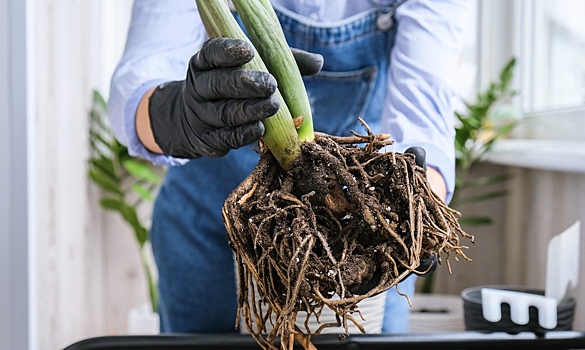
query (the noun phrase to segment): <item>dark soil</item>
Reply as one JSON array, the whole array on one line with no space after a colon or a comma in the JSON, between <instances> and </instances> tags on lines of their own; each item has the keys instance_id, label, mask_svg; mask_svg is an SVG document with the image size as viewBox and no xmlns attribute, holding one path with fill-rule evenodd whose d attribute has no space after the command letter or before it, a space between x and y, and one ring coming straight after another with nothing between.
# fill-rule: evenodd
<instances>
[{"instance_id":1,"label":"dark soil","mask_svg":"<svg viewBox=\"0 0 585 350\"><path fill-rule=\"evenodd\" d=\"M345 138L319 135L314 142L303 144L303 152L291 171L284 173L269 152L264 152L257 167L241 185L231 193L224 205L223 214L230 244L236 254L239 279L239 310L252 334L263 347L273 348L280 335L282 348L291 348L295 337L310 346L307 335L318 334L323 327L343 325L347 329L347 321L359 324L358 302L395 286L419 266L421 257L459 255L465 258L460 243L460 237L473 238L462 231L457 221L458 213L447 206L430 190L424 170L415 163L414 156L410 154L377 152L388 143L382 134ZM338 316L339 324L301 330L294 326L298 311L317 314L325 307L331 308ZM264 327L272 315L276 319L272 331L267 334ZM269 307L254 303L257 292Z\"/></svg>"}]
</instances>

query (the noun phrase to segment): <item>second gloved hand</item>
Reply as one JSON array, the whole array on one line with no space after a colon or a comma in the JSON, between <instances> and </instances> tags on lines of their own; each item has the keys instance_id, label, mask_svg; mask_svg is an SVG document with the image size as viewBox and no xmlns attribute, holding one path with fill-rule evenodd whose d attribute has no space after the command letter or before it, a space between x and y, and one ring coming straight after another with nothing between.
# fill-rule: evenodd
<instances>
[{"instance_id":1,"label":"second gloved hand","mask_svg":"<svg viewBox=\"0 0 585 350\"><path fill-rule=\"evenodd\" d=\"M250 44L242 40L223 38L215 38L205 42L200 51L190 59L186 80L166 83L156 88L149 100L149 111L151 127L156 142L164 154L182 158L213 157L221 157L229 151L249 144L259 139L264 134L264 126L261 121L275 114L279 108L279 102L274 93L277 87L276 79L268 73L241 68L254 57L254 50ZM295 58L300 59L299 66L310 73L318 73L322 64L321 56L295 50Z\"/></svg>"}]
</instances>

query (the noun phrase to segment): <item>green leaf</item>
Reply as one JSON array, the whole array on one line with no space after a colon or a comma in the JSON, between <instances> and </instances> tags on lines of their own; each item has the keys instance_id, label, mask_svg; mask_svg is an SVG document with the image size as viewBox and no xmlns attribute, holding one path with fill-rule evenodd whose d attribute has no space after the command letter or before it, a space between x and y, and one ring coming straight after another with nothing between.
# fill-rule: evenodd
<instances>
[{"instance_id":1,"label":"green leaf","mask_svg":"<svg viewBox=\"0 0 585 350\"><path fill-rule=\"evenodd\" d=\"M132 158L129 154L127 147L123 145L116 140L115 141L112 146L112 149L114 153L120 161L121 162L125 161L124 160Z\"/></svg>"},{"instance_id":2,"label":"green leaf","mask_svg":"<svg viewBox=\"0 0 585 350\"><path fill-rule=\"evenodd\" d=\"M142 224L139 219L137 213L136 208L127 204L125 204L122 211L122 215L125 220L133 229L137 240L142 247L145 244L148 238L148 232Z\"/></svg>"},{"instance_id":3,"label":"green leaf","mask_svg":"<svg viewBox=\"0 0 585 350\"><path fill-rule=\"evenodd\" d=\"M459 182L461 186L468 188L473 187L485 186L497 184L504 182L508 180L512 177L510 174L504 174L502 175L486 176L463 181Z\"/></svg>"},{"instance_id":4,"label":"green leaf","mask_svg":"<svg viewBox=\"0 0 585 350\"><path fill-rule=\"evenodd\" d=\"M105 100L101 94L96 90L94 90L93 93L93 100L95 104L96 104L102 108L104 112L107 112L107 104Z\"/></svg>"},{"instance_id":5,"label":"green leaf","mask_svg":"<svg viewBox=\"0 0 585 350\"><path fill-rule=\"evenodd\" d=\"M120 198L108 197L104 197L100 199L100 205L104 208L110 210L121 212L122 214L125 209L126 204Z\"/></svg>"},{"instance_id":6,"label":"green leaf","mask_svg":"<svg viewBox=\"0 0 585 350\"><path fill-rule=\"evenodd\" d=\"M494 143L499 139L510 133L517 124L516 122L512 122L510 123L505 125L500 128L494 136L493 138L486 142L486 143L485 147L486 151L491 149Z\"/></svg>"},{"instance_id":7,"label":"green leaf","mask_svg":"<svg viewBox=\"0 0 585 350\"><path fill-rule=\"evenodd\" d=\"M111 135L104 135L104 133L101 133L95 130L90 130L90 139L93 141L99 141L103 146L101 147L104 147L108 149L112 149L113 143L112 137L109 136Z\"/></svg>"},{"instance_id":8,"label":"green leaf","mask_svg":"<svg viewBox=\"0 0 585 350\"><path fill-rule=\"evenodd\" d=\"M463 118L460 119L460 120L465 128L469 130L476 130L480 128L481 128L482 124L481 123L481 113L485 113L484 112L477 108L473 107L474 108L470 109L471 115L467 117Z\"/></svg>"},{"instance_id":9,"label":"green leaf","mask_svg":"<svg viewBox=\"0 0 585 350\"><path fill-rule=\"evenodd\" d=\"M135 236L140 246L141 247L145 245L148 240L148 230L144 227L142 225L138 224L139 225L132 225L134 230Z\"/></svg>"},{"instance_id":10,"label":"green leaf","mask_svg":"<svg viewBox=\"0 0 585 350\"><path fill-rule=\"evenodd\" d=\"M117 183L107 176L98 171L94 168L90 168L89 171L90 178L98 185L103 189L117 194L122 195L123 193L118 183Z\"/></svg>"},{"instance_id":11,"label":"green leaf","mask_svg":"<svg viewBox=\"0 0 585 350\"><path fill-rule=\"evenodd\" d=\"M91 123L90 128L91 130L95 130L99 133L110 135L113 134L108 121L107 116L105 112L99 110L94 106L90 111L90 119Z\"/></svg>"},{"instance_id":12,"label":"green leaf","mask_svg":"<svg viewBox=\"0 0 585 350\"><path fill-rule=\"evenodd\" d=\"M104 148L101 144L97 144L92 140L90 141L92 156L92 158L96 158L111 159L111 152L110 152Z\"/></svg>"},{"instance_id":13,"label":"green leaf","mask_svg":"<svg viewBox=\"0 0 585 350\"><path fill-rule=\"evenodd\" d=\"M105 158L90 158L90 167L100 173L110 178L114 182L119 183L118 179L115 172L113 163L111 159Z\"/></svg>"},{"instance_id":14,"label":"green leaf","mask_svg":"<svg viewBox=\"0 0 585 350\"><path fill-rule=\"evenodd\" d=\"M153 202L155 197L153 193L147 188L141 185L141 184L136 183L131 186L131 187L134 193L135 193L143 200L149 202Z\"/></svg>"},{"instance_id":15,"label":"green leaf","mask_svg":"<svg viewBox=\"0 0 585 350\"><path fill-rule=\"evenodd\" d=\"M105 197L100 200L100 204L105 208L111 210L119 212L124 220L131 226L135 234L135 236L141 247L145 244L148 239L148 233L147 229L143 226L138 217L137 212L135 207L128 204L123 200L118 198L110 197Z\"/></svg>"},{"instance_id":16,"label":"green leaf","mask_svg":"<svg viewBox=\"0 0 585 350\"><path fill-rule=\"evenodd\" d=\"M465 217L466 216L462 217L458 220L461 225L475 226L488 225L492 223L493 221L490 217L484 216L471 216Z\"/></svg>"},{"instance_id":17,"label":"green leaf","mask_svg":"<svg viewBox=\"0 0 585 350\"><path fill-rule=\"evenodd\" d=\"M513 77L513 73L516 62L516 58L512 57L501 71L500 76L500 80L502 84L503 87L508 87Z\"/></svg>"},{"instance_id":18,"label":"green leaf","mask_svg":"<svg viewBox=\"0 0 585 350\"><path fill-rule=\"evenodd\" d=\"M457 202L457 205L480 202L490 200L501 197L507 195L508 191L506 190L497 190L499 191L494 191L478 195L475 195L462 198Z\"/></svg>"},{"instance_id":19,"label":"green leaf","mask_svg":"<svg viewBox=\"0 0 585 350\"><path fill-rule=\"evenodd\" d=\"M132 175L137 178L151 183L157 184L161 184L161 179L149 166L144 163L141 163L137 161L129 159L122 163L123 167Z\"/></svg>"}]
</instances>

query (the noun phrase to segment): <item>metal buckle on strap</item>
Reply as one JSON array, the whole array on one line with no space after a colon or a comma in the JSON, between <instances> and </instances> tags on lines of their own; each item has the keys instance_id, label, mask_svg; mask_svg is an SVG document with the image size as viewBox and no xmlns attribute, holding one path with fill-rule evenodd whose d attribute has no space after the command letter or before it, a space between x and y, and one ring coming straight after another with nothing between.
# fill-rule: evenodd
<instances>
[{"instance_id":1,"label":"metal buckle on strap","mask_svg":"<svg viewBox=\"0 0 585 350\"><path fill-rule=\"evenodd\" d=\"M408 0L397 0L390 5L390 10L386 12L387 11L380 11L377 18L376 23L378 29L382 31L386 31L392 29L394 25L394 17L396 9L402 4ZM380 6L381 5L380 0L371 0L375 3Z\"/></svg>"},{"instance_id":2,"label":"metal buckle on strap","mask_svg":"<svg viewBox=\"0 0 585 350\"><path fill-rule=\"evenodd\" d=\"M386 31L391 29L394 25L394 21L393 17L394 15L394 11L390 11L390 12L378 14L376 21L377 28L382 31Z\"/></svg>"}]
</instances>

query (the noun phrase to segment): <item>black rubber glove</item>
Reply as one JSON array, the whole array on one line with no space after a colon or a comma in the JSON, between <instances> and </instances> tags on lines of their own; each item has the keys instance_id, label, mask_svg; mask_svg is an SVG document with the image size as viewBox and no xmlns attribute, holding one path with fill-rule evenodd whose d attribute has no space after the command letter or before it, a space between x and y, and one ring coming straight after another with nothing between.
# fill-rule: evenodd
<instances>
[{"instance_id":1,"label":"black rubber glove","mask_svg":"<svg viewBox=\"0 0 585 350\"><path fill-rule=\"evenodd\" d=\"M425 173L427 169L426 160L426 152L424 148L417 146L412 146L405 150L404 153L409 153L414 155L415 157L415 162L418 166L422 167L425 171Z\"/></svg>"},{"instance_id":2,"label":"black rubber glove","mask_svg":"<svg viewBox=\"0 0 585 350\"><path fill-rule=\"evenodd\" d=\"M268 73L241 68L242 65L250 61L254 55L253 47L248 43L239 39L215 38L205 42L200 51L191 58L185 80L166 83L156 88L148 101L151 127L156 142L165 154L181 158L216 157L224 156L231 149L235 149L249 144L259 139L265 131L262 120L275 114L279 108L279 102L274 93L277 87L276 79ZM324 61L321 56L300 50L292 50L302 73L306 75L318 73Z\"/></svg>"}]
</instances>

